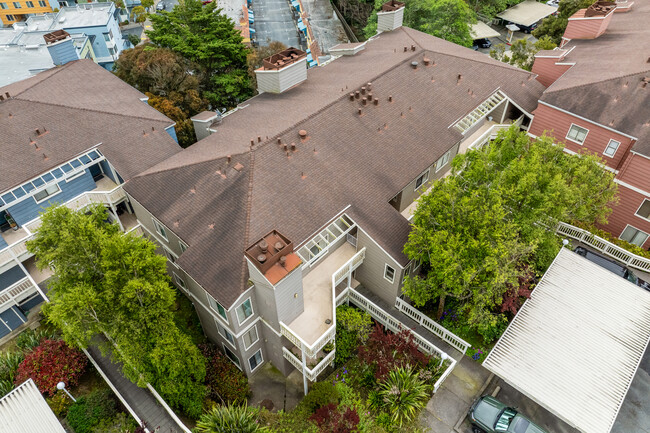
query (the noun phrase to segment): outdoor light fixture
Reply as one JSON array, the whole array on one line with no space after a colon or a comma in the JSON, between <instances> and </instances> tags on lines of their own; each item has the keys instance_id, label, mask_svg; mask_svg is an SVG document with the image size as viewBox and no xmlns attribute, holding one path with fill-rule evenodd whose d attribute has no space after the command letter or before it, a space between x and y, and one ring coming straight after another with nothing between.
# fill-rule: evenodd
<instances>
[{"instance_id":1,"label":"outdoor light fixture","mask_svg":"<svg viewBox=\"0 0 650 433\"><path fill-rule=\"evenodd\" d=\"M62 390L71 398L73 402L76 402L76 400L68 391L65 386L65 383L63 382L59 382L56 387L57 387L58 390Z\"/></svg>"}]
</instances>

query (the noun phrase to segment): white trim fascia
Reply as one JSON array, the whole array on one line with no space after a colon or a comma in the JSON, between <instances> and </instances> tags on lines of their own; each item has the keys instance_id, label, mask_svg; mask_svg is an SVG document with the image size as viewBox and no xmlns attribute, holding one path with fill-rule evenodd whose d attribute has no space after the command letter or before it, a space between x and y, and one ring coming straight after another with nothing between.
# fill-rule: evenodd
<instances>
[{"instance_id":1,"label":"white trim fascia","mask_svg":"<svg viewBox=\"0 0 650 433\"><path fill-rule=\"evenodd\" d=\"M576 62L556 62L555 65L566 66L575 66L576 64ZM565 74L563 73L558 79L563 75Z\"/></svg>"},{"instance_id":2,"label":"white trim fascia","mask_svg":"<svg viewBox=\"0 0 650 433\"><path fill-rule=\"evenodd\" d=\"M571 53L575 48L577 46L573 46L568 49L565 50L565 49L558 47L554 48L553 51L563 51L564 53L563 55L557 56L537 56L536 54L535 58L555 58L564 57Z\"/></svg>"},{"instance_id":3,"label":"white trim fascia","mask_svg":"<svg viewBox=\"0 0 650 433\"><path fill-rule=\"evenodd\" d=\"M616 7L607 14L603 16L589 17L582 17L568 18L568 21L574 21L593 20L603 20L606 18L615 11Z\"/></svg>"},{"instance_id":4,"label":"white trim fascia","mask_svg":"<svg viewBox=\"0 0 650 433\"><path fill-rule=\"evenodd\" d=\"M531 118L531 122L534 117L533 114L524 109L519 105L511 98L504 92L503 93L508 101L511 103L523 113L527 115L527 116Z\"/></svg>"},{"instance_id":5,"label":"white trim fascia","mask_svg":"<svg viewBox=\"0 0 650 433\"><path fill-rule=\"evenodd\" d=\"M241 294L238 297L231 305L228 309L227 307L226 310L227 312L231 312L233 307L238 304L240 299L243 297L245 297L247 293L255 287L254 283L253 285L248 288Z\"/></svg>"},{"instance_id":6,"label":"white trim fascia","mask_svg":"<svg viewBox=\"0 0 650 433\"><path fill-rule=\"evenodd\" d=\"M585 121L608 130L617 134L624 136L633 140L637 140L637 138L630 135L601 124L597 122L593 121L581 116L561 108L540 100L538 100L538 104L542 104L555 109L564 113Z\"/></svg>"},{"instance_id":7,"label":"white trim fascia","mask_svg":"<svg viewBox=\"0 0 650 433\"><path fill-rule=\"evenodd\" d=\"M630 150L630 153L634 154L646 159L650 160L650 156L645 155L637 152L633 150Z\"/></svg>"},{"instance_id":8,"label":"white trim fascia","mask_svg":"<svg viewBox=\"0 0 650 433\"><path fill-rule=\"evenodd\" d=\"M282 336L281 332L276 331L267 321L260 316L255 322L260 321L278 337L282 337Z\"/></svg>"},{"instance_id":9,"label":"white trim fascia","mask_svg":"<svg viewBox=\"0 0 650 433\"><path fill-rule=\"evenodd\" d=\"M501 89L499 85L495 90L490 93L489 93L488 97L484 99L477 105L469 111L462 115L451 123L447 128L448 129L452 128L453 127L457 124L469 114L471 113L479 107L484 103L492 96ZM493 108L495 108L503 102L503 100L502 100ZM508 98L504 91L503 94L507 97L504 100ZM464 135L462 132L460 134ZM480 118L479 121L481 120Z\"/></svg>"},{"instance_id":10,"label":"white trim fascia","mask_svg":"<svg viewBox=\"0 0 650 433\"><path fill-rule=\"evenodd\" d=\"M359 230L363 232L377 247L381 249L382 252L392 259L399 269L403 270L405 268L390 254L378 243L364 230L350 217L348 216L355 224Z\"/></svg>"},{"instance_id":11,"label":"white trim fascia","mask_svg":"<svg viewBox=\"0 0 650 433\"><path fill-rule=\"evenodd\" d=\"M71 175L72 176L67 177L64 179L66 183L79 178L83 176L86 172L85 168L84 170L78 172ZM100 168L101 170L101 167Z\"/></svg>"},{"instance_id":12,"label":"white trim fascia","mask_svg":"<svg viewBox=\"0 0 650 433\"><path fill-rule=\"evenodd\" d=\"M307 243L323 230L323 229L327 227L342 216L345 212L345 211L351 207L351 204L349 204L326 223L302 241L301 243L294 246L294 251L296 251L303 247Z\"/></svg>"},{"instance_id":13,"label":"white trim fascia","mask_svg":"<svg viewBox=\"0 0 650 433\"><path fill-rule=\"evenodd\" d=\"M650 192L645 191L639 188L629 184L619 179L615 178L614 182L620 185L636 192L640 194L650 198Z\"/></svg>"},{"instance_id":14,"label":"white trim fascia","mask_svg":"<svg viewBox=\"0 0 650 433\"><path fill-rule=\"evenodd\" d=\"M63 192L61 188L58 183L54 183L40 189L33 194L32 197L35 200L36 204L40 204L46 201L49 201L50 198L58 195ZM40 201L36 199L35 195L39 193L40 192L44 191L48 188L53 187L51 186L56 186L58 190L59 191L52 194L49 194L41 200Z\"/></svg>"}]
</instances>

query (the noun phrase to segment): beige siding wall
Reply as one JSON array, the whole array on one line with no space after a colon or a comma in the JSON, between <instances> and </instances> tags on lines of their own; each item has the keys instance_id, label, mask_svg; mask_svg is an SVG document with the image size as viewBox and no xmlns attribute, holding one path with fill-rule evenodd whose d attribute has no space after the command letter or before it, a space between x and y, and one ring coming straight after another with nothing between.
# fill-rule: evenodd
<instances>
[{"instance_id":1,"label":"beige siding wall","mask_svg":"<svg viewBox=\"0 0 650 433\"><path fill-rule=\"evenodd\" d=\"M358 230L357 248L360 250L365 247L366 249L365 258L363 263L355 272L355 278L368 289L372 291L391 305L394 304L400 288L402 270L400 266L373 240L362 230ZM395 270L395 277L392 283L384 278L385 267L387 264Z\"/></svg>"}]
</instances>

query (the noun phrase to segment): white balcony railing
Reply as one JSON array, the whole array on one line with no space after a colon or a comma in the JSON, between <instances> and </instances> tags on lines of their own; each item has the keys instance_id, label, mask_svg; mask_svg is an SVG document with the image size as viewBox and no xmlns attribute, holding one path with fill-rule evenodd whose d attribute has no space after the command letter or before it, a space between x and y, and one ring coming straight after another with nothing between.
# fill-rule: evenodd
<instances>
[{"instance_id":1,"label":"white balcony railing","mask_svg":"<svg viewBox=\"0 0 650 433\"><path fill-rule=\"evenodd\" d=\"M475 148L479 148L491 140L494 140L497 136L498 132L501 130L510 128L513 125L509 124L495 124L488 129L471 143L469 144L468 148L471 149Z\"/></svg>"},{"instance_id":2,"label":"white balcony railing","mask_svg":"<svg viewBox=\"0 0 650 433\"><path fill-rule=\"evenodd\" d=\"M560 222L556 229L556 233L579 241L590 246L606 255L626 264L629 267L641 270L641 271L650 272L650 259L636 255L600 237L595 235L588 231L571 225L566 223Z\"/></svg>"},{"instance_id":3,"label":"white balcony railing","mask_svg":"<svg viewBox=\"0 0 650 433\"><path fill-rule=\"evenodd\" d=\"M121 185L107 191L88 191L62 204L74 210L82 209L89 205L94 203L112 205L126 198L126 194ZM40 216L22 226L22 228L25 232L25 236L21 239L9 245L0 251L0 267L14 259L21 261L30 255L26 246L26 242L32 238L42 222Z\"/></svg>"},{"instance_id":4,"label":"white balcony railing","mask_svg":"<svg viewBox=\"0 0 650 433\"><path fill-rule=\"evenodd\" d=\"M312 369L305 367L305 374L310 381L312 382L316 381L318 376L332 363L335 356L335 350L333 350L316 365ZM303 371L302 362L294 354L285 347L283 347L283 357L289 361L294 367L300 371Z\"/></svg>"},{"instance_id":5,"label":"white balcony railing","mask_svg":"<svg viewBox=\"0 0 650 433\"><path fill-rule=\"evenodd\" d=\"M0 292L0 308L4 307L7 304L18 298L18 297L31 289L36 291L37 289L29 278L25 277L8 288Z\"/></svg>"},{"instance_id":6,"label":"white balcony railing","mask_svg":"<svg viewBox=\"0 0 650 433\"><path fill-rule=\"evenodd\" d=\"M313 359L325 345L335 337L336 329L336 308L337 304L336 295L336 286L345 280L350 281L351 273L361 265L365 257L366 248L364 247L353 256L332 275L332 296L333 322L321 336L311 345L306 342L289 328L286 324L280 322L281 333L298 348L305 352L306 356Z\"/></svg>"}]
</instances>

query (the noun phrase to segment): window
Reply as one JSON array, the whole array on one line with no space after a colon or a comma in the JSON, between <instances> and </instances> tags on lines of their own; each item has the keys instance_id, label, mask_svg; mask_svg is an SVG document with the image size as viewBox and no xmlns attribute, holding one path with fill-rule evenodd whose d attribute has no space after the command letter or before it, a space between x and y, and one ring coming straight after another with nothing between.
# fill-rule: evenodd
<instances>
[{"instance_id":1,"label":"window","mask_svg":"<svg viewBox=\"0 0 650 433\"><path fill-rule=\"evenodd\" d=\"M426 172L421 175L416 179L415 190L419 189L420 187L428 181L429 174L429 170L426 171Z\"/></svg>"},{"instance_id":2,"label":"window","mask_svg":"<svg viewBox=\"0 0 650 433\"><path fill-rule=\"evenodd\" d=\"M53 184L42 190L34 194L34 199L35 199L37 203L41 203L49 197L59 193L61 190L58 184Z\"/></svg>"},{"instance_id":3,"label":"window","mask_svg":"<svg viewBox=\"0 0 650 433\"><path fill-rule=\"evenodd\" d=\"M409 263L406 267L403 272L402 281L402 285L404 284L406 276L410 274L411 266L413 264Z\"/></svg>"},{"instance_id":4,"label":"window","mask_svg":"<svg viewBox=\"0 0 650 433\"><path fill-rule=\"evenodd\" d=\"M650 200L648 199L644 199L644 201L636 212L636 215L642 218L644 218L650 220Z\"/></svg>"},{"instance_id":5,"label":"window","mask_svg":"<svg viewBox=\"0 0 650 433\"><path fill-rule=\"evenodd\" d=\"M112 40L111 39L109 33L104 33L103 36L104 36L104 40L108 42Z\"/></svg>"},{"instance_id":6,"label":"window","mask_svg":"<svg viewBox=\"0 0 650 433\"><path fill-rule=\"evenodd\" d=\"M157 232L167 241L169 241L168 240L165 228L164 227L161 223L156 220L152 218L153 223Z\"/></svg>"},{"instance_id":7,"label":"window","mask_svg":"<svg viewBox=\"0 0 650 433\"><path fill-rule=\"evenodd\" d=\"M184 280L179 276L176 273L172 272L174 279L177 285L184 290L186 290L186 286Z\"/></svg>"},{"instance_id":8,"label":"window","mask_svg":"<svg viewBox=\"0 0 650 433\"><path fill-rule=\"evenodd\" d=\"M22 7L19 2L13 2L13 4L14 8L19 9Z\"/></svg>"},{"instance_id":9,"label":"window","mask_svg":"<svg viewBox=\"0 0 650 433\"><path fill-rule=\"evenodd\" d=\"M589 131L586 129L576 125L572 124L570 128L566 138L579 144L583 144Z\"/></svg>"},{"instance_id":10,"label":"window","mask_svg":"<svg viewBox=\"0 0 650 433\"><path fill-rule=\"evenodd\" d=\"M237 367L241 369L240 361L234 353L224 345L223 344L224 351L226 355Z\"/></svg>"},{"instance_id":11,"label":"window","mask_svg":"<svg viewBox=\"0 0 650 433\"><path fill-rule=\"evenodd\" d=\"M27 1L26 4L28 8L33 8L34 6L33 2L31 1Z\"/></svg>"},{"instance_id":12,"label":"window","mask_svg":"<svg viewBox=\"0 0 650 433\"><path fill-rule=\"evenodd\" d=\"M418 271L421 265L421 261L420 260L416 260L415 263L415 267L414 265L413 271L414 273Z\"/></svg>"},{"instance_id":13,"label":"window","mask_svg":"<svg viewBox=\"0 0 650 433\"><path fill-rule=\"evenodd\" d=\"M165 255L170 262L175 264L176 260L176 258L171 251L163 247L163 250Z\"/></svg>"},{"instance_id":14,"label":"window","mask_svg":"<svg viewBox=\"0 0 650 433\"><path fill-rule=\"evenodd\" d=\"M182 253L186 251L188 247L185 243L179 240L179 245L181 252Z\"/></svg>"},{"instance_id":15,"label":"window","mask_svg":"<svg viewBox=\"0 0 650 433\"><path fill-rule=\"evenodd\" d=\"M628 225L626 227L620 236L620 239L624 240L630 243L641 247L645 242L649 236L648 234L632 226Z\"/></svg>"},{"instance_id":16,"label":"window","mask_svg":"<svg viewBox=\"0 0 650 433\"><path fill-rule=\"evenodd\" d=\"M621 143L617 141L612 139L608 144L604 152L603 152L605 156L613 157L615 154L617 150Z\"/></svg>"},{"instance_id":17,"label":"window","mask_svg":"<svg viewBox=\"0 0 650 433\"><path fill-rule=\"evenodd\" d=\"M8 9L7 3L3 2L0 2L0 9Z\"/></svg>"},{"instance_id":18,"label":"window","mask_svg":"<svg viewBox=\"0 0 650 433\"><path fill-rule=\"evenodd\" d=\"M111 47L108 48L109 53L111 56L115 54L115 50Z\"/></svg>"},{"instance_id":19,"label":"window","mask_svg":"<svg viewBox=\"0 0 650 433\"><path fill-rule=\"evenodd\" d=\"M43 0L39 0L38 3L40 7L47 7L47 2Z\"/></svg>"},{"instance_id":20,"label":"window","mask_svg":"<svg viewBox=\"0 0 650 433\"><path fill-rule=\"evenodd\" d=\"M263 360L262 357L261 350L258 350L253 356L249 358L249 363L251 372L253 372L258 366L262 364Z\"/></svg>"},{"instance_id":21,"label":"window","mask_svg":"<svg viewBox=\"0 0 650 433\"><path fill-rule=\"evenodd\" d=\"M259 340L259 337L257 332L256 325L254 325L249 331L244 334L243 339L244 345L246 350L247 350L255 343Z\"/></svg>"},{"instance_id":22,"label":"window","mask_svg":"<svg viewBox=\"0 0 650 433\"><path fill-rule=\"evenodd\" d=\"M235 338L234 337L226 328L222 326L215 320L219 334L223 336L232 346L236 348Z\"/></svg>"},{"instance_id":23,"label":"window","mask_svg":"<svg viewBox=\"0 0 650 433\"><path fill-rule=\"evenodd\" d=\"M443 168L449 161L451 150L448 150L436 163L436 172L437 172Z\"/></svg>"},{"instance_id":24,"label":"window","mask_svg":"<svg viewBox=\"0 0 650 433\"><path fill-rule=\"evenodd\" d=\"M228 323L227 313L225 308L219 303L213 299L210 295L206 294L207 297L209 302L210 307L215 311Z\"/></svg>"},{"instance_id":25,"label":"window","mask_svg":"<svg viewBox=\"0 0 650 433\"><path fill-rule=\"evenodd\" d=\"M391 283L395 282L394 281L395 271L396 270L387 264L385 265L384 278L387 280Z\"/></svg>"},{"instance_id":26,"label":"window","mask_svg":"<svg viewBox=\"0 0 650 433\"><path fill-rule=\"evenodd\" d=\"M6 19L9 21L15 21L15 19L14 15L9 15L11 14L7 15L6 14Z\"/></svg>"},{"instance_id":27,"label":"window","mask_svg":"<svg viewBox=\"0 0 650 433\"><path fill-rule=\"evenodd\" d=\"M251 317L253 313L252 306L250 298L246 299L238 308L237 306L236 312L238 319L240 325L246 321L247 319Z\"/></svg>"}]
</instances>

